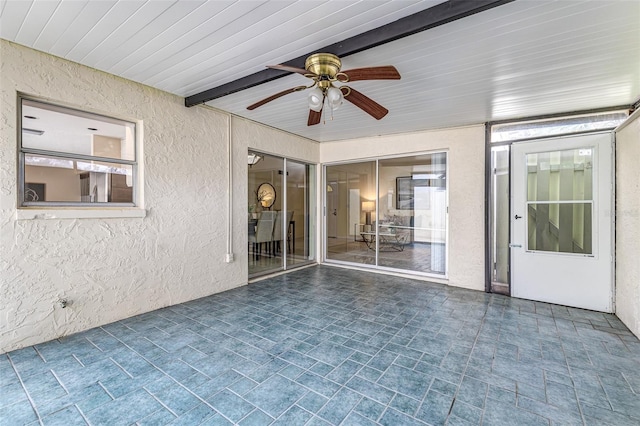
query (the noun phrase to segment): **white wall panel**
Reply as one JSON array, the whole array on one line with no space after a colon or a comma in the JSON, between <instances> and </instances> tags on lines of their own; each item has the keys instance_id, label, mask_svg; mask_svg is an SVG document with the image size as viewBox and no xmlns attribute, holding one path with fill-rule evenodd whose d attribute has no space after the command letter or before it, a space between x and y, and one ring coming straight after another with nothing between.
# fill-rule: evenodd
<instances>
[{"instance_id":1,"label":"white wall panel","mask_svg":"<svg viewBox=\"0 0 640 426\"><path fill-rule=\"evenodd\" d=\"M616 314L634 334L640 338L640 169L637 164L640 157L640 115L636 114L632 121L616 133L616 268L615 272L616 280Z\"/></svg>"}]
</instances>

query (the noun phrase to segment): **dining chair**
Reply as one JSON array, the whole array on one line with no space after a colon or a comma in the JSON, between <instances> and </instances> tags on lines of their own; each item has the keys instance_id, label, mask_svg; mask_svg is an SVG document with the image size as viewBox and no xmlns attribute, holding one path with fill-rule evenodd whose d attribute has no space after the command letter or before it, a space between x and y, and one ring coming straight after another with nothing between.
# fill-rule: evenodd
<instances>
[{"instance_id":1,"label":"dining chair","mask_svg":"<svg viewBox=\"0 0 640 426\"><path fill-rule=\"evenodd\" d=\"M257 223L255 233L254 235L249 235L249 243L253 243L253 249L254 259L260 256L262 252L262 247L266 242L267 248L267 252L271 252L271 247L273 236L274 225L276 220L276 212L272 211L263 211L260 216Z\"/></svg>"}]
</instances>

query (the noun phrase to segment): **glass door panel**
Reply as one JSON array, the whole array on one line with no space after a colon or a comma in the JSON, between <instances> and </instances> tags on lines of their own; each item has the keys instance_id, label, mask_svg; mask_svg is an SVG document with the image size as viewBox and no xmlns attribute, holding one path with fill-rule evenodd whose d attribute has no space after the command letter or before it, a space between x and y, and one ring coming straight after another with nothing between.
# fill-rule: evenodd
<instances>
[{"instance_id":1,"label":"glass door panel","mask_svg":"<svg viewBox=\"0 0 640 426\"><path fill-rule=\"evenodd\" d=\"M370 161L345 165L334 165L326 167L326 228L326 247L327 259L354 263L375 265L376 249L374 221L376 208L375 201L376 197L375 162Z\"/></svg>"},{"instance_id":2,"label":"glass door panel","mask_svg":"<svg viewBox=\"0 0 640 426\"><path fill-rule=\"evenodd\" d=\"M438 275L446 275L447 213L447 153L435 153L365 162L325 166L326 195L326 260L369 265L382 268Z\"/></svg>"},{"instance_id":3,"label":"glass door panel","mask_svg":"<svg viewBox=\"0 0 640 426\"><path fill-rule=\"evenodd\" d=\"M446 178L447 174L446 153L422 155L379 160L379 205L377 226L378 256L378 266L435 274L444 274L446 263L446 219L447 191Z\"/></svg>"},{"instance_id":4,"label":"glass door panel","mask_svg":"<svg viewBox=\"0 0 640 426\"><path fill-rule=\"evenodd\" d=\"M275 229L282 229L282 220L281 213L284 201L283 181L284 159L277 157L260 153L249 152L249 157L256 155L261 158L252 165L248 164L248 256L249 278L282 270L284 266L282 254L282 244L278 245L278 233Z\"/></svg>"},{"instance_id":5,"label":"glass door panel","mask_svg":"<svg viewBox=\"0 0 640 426\"><path fill-rule=\"evenodd\" d=\"M287 195L286 220L281 224L285 227L282 232L283 238L278 243L281 253L286 252L286 268L289 269L296 266L309 263L315 259L315 246L313 238L315 234L315 220L313 220L313 212L315 212L315 197L313 189L315 188L315 166L286 160L286 169Z\"/></svg>"}]
</instances>

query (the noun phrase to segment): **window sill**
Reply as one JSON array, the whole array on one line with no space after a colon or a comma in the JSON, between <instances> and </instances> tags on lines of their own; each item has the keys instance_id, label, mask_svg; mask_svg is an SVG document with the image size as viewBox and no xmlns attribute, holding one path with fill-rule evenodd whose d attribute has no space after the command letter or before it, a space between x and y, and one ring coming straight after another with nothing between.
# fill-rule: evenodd
<instances>
[{"instance_id":1,"label":"window sill","mask_svg":"<svg viewBox=\"0 0 640 426\"><path fill-rule=\"evenodd\" d=\"M16 212L16 220L28 220L83 219L123 218L145 218L147 213L145 209L135 208L65 208L58 207L54 208L19 208Z\"/></svg>"}]
</instances>

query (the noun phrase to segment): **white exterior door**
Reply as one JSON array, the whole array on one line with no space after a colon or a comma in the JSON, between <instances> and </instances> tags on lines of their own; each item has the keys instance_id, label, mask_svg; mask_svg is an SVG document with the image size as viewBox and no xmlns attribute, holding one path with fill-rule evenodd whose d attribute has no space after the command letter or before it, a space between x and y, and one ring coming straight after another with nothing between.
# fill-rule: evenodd
<instances>
[{"instance_id":1,"label":"white exterior door","mask_svg":"<svg viewBox=\"0 0 640 426\"><path fill-rule=\"evenodd\" d=\"M613 312L612 269L613 265L612 248L613 211L612 192L613 177L612 160L612 133L599 133L516 144L512 145L511 266L511 294L515 297L605 312Z\"/></svg>"}]
</instances>

